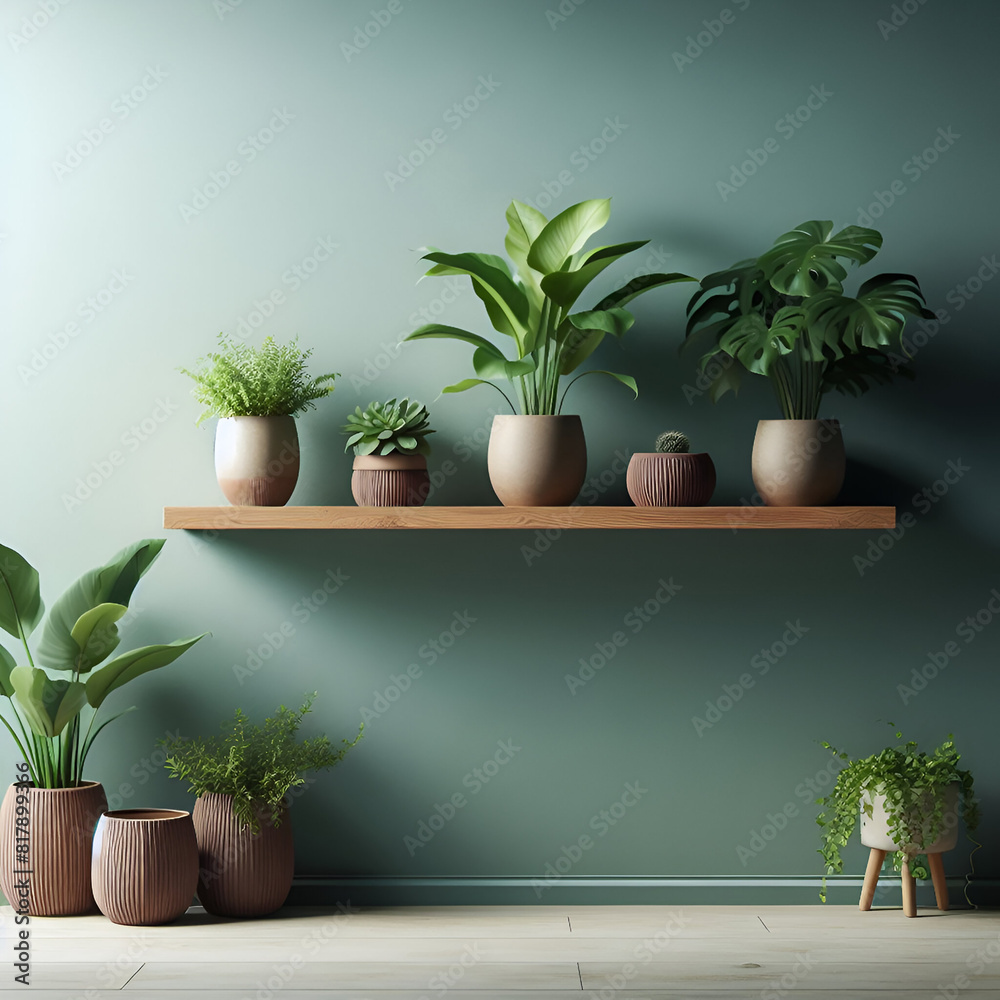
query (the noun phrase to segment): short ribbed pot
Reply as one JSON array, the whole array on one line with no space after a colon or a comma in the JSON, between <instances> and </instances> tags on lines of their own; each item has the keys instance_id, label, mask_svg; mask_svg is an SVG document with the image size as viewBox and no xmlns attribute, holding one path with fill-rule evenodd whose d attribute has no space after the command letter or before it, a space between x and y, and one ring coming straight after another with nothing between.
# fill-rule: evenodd
<instances>
[{"instance_id":1,"label":"short ribbed pot","mask_svg":"<svg viewBox=\"0 0 1000 1000\"><path fill-rule=\"evenodd\" d=\"M215 463L217 478L222 491L231 504L245 506L283 506L288 502L295 488L299 472L299 446L295 420L290 416L240 416L219 419L215 442Z\"/></svg>"},{"instance_id":2,"label":"short ribbed pot","mask_svg":"<svg viewBox=\"0 0 1000 1000\"><path fill-rule=\"evenodd\" d=\"M74 916L94 912L95 904L91 886L91 849L95 824L108 805L102 784L87 781L75 788L45 789L16 784L9 787L0 806L0 890L14 909L35 916ZM25 819L27 823L27 838L23 837Z\"/></svg>"},{"instance_id":3,"label":"short ribbed pot","mask_svg":"<svg viewBox=\"0 0 1000 1000\"><path fill-rule=\"evenodd\" d=\"M636 506L704 506L712 498L716 484L716 469L708 453L655 453L634 453L628 465L626 483L629 495Z\"/></svg>"},{"instance_id":4,"label":"short ribbed pot","mask_svg":"<svg viewBox=\"0 0 1000 1000\"><path fill-rule=\"evenodd\" d=\"M839 422L835 419L801 420L759 420L752 453L752 477L759 495L767 506L812 506L830 504L835 500L843 484L846 464L844 447Z\"/></svg>"},{"instance_id":5,"label":"short ribbed pot","mask_svg":"<svg viewBox=\"0 0 1000 1000\"><path fill-rule=\"evenodd\" d=\"M92 875L94 896L100 911L113 922L125 925L156 925L168 923L180 917L193 902L198 880L198 847L190 812L164 809L130 809L105 812L98 821L93 842Z\"/></svg>"},{"instance_id":6,"label":"short ribbed pot","mask_svg":"<svg viewBox=\"0 0 1000 1000\"><path fill-rule=\"evenodd\" d=\"M488 468L491 485L504 506L567 506L575 501L586 476L587 458L585 437L579 415L495 415L493 421L488 450Z\"/></svg>"},{"instance_id":7,"label":"short ribbed pot","mask_svg":"<svg viewBox=\"0 0 1000 1000\"><path fill-rule=\"evenodd\" d=\"M406 455L394 452L387 455L356 456L353 463L352 492L358 506L423 506L430 492L430 482L425 455Z\"/></svg>"},{"instance_id":8,"label":"short ribbed pot","mask_svg":"<svg viewBox=\"0 0 1000 1000\"><path fill-rule=\"evenodd\" d=\"M943 789L944 807L940 829L936 840L930 843L931 832L927 823L922 827L923 833L915 838L918 852L938 854L955 848L958 839L959 817L959 783L953 782ZM860 838L863 846L888 852L900 850L903 846L895 841L889 833L888 816L885 807L885 794L874 793L866 797L872 808L872 816L868 816L863 802L860 814ZM930 813L933 807L933 796L925 793L923 813Z\"/></svg>"},{"instance_id":9,"label":"short ribbed pot","mask_svg":"<svg viewBox=\"0 0 1000 1000\"><path fill-rule=\"evenodd\" d=\"M256 917L270 913L283 906L291 887L294 871L294 844L291 820L285 808L282 813L282 822L276 826L262 820L260 832L254 836L247 828L241 828L232 810L232 796L207 792L196 800L192 815L197 836L200 867L197 892L199 900L208 912L219 916Z\"/></svg>"}]
</instances>

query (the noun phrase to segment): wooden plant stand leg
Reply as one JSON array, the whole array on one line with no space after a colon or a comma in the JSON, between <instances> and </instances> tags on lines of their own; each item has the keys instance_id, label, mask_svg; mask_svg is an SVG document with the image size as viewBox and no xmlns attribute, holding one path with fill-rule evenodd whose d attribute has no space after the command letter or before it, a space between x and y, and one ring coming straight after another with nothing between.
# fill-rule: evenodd
<instances>
[{"instance_id":1,"label":"wooden plant stand leg","mask_svg":"<svg viewBox=\"0 0 1000 1000\"><path fill-rule=\"evenodd\" d=\"M876 848L871 848L858 909L864 911L870 911L880 872L887 852Z\"/></svg>"},{"instance_id":2,"label":"wooden plant stand leg","mask_svg":"<svg viewBox=\"0 0 1000 1000\"><path fill-rule=\"evenodd\" d=\"M928 861L938 909L946 912L949 908L948 892L942 857L940 853L932 853L927 855Z\"/></svg>"},{"instance_id":3,"label":"wooden plant stand leg","mask_svg":"<svg viewBox=\"0 0 1000 1000\"><path fill-rule=\"evenodd\" d=\"M904 860L902 867L902 892L903 908L904 914L908 917L915 917L917 913L915 894L915 880L909 869L908 863Z\"/></svg>"}]
</instances>

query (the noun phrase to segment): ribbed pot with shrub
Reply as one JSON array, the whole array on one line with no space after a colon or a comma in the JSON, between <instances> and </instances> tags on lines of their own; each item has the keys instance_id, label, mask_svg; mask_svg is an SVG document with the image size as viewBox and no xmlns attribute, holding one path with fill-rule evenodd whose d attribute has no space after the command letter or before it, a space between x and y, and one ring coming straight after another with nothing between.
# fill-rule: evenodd
<instances>
[{"instance_id":1,"label":"ribbed pot with shrub","mask_svg":"<svg viewBox=\"0 0 1000 1000\"><path fill-rule=\"evenodd\" d=\"M185 781L196 798L192 813L199 853L198 899L208 912L219 916L254 917L269 914L282 906L290 890L294 873L294 842L288 804L296 789L305 785L307 773L334 767L362 736L363 725L353 741L344 740L338 749L324 735L300 741L296 738L304 716L310 711L316 693L311 694L298 711L280 705L275 714L256 725L239 709L223 726L223 736L211 738L181 738L163 742L169 754L164 765L171 776Z\"/></svg>"}]
</instances>

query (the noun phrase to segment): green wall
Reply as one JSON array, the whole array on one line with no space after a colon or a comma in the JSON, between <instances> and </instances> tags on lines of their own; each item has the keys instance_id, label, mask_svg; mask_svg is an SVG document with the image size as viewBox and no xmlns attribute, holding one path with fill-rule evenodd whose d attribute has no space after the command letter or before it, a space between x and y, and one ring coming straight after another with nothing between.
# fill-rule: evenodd
<instances>
[{"instance_id":1,"label":"green wall","mask_svg":"<svg viewBox=\"0 0 1000 1000\"><path fill-rule=\"evenodd\" d=\"M418 280L420 246L501 251L508 201L532 200L551 214L583 198L615 196L607 242L648 237L649 248L607 276L606 289L642 267L702 274L759 251L782 231L809 217L856 224L874 201L885 243L880 270L916 273L943 323L915 341L918 381L827 404L842 422L851 460L844 501L896 503L911 525L894 540L877 532L586 532L539 541L533 533L171 533L161 561L136 594L135 644L208 630L214 634L174 666L136 682L116 703L141 707L104 733L88 769L122 804L184 806L188 796L148 761L161 735L211 732L238 704L258 716L315 688L321 693L309 731L347 737L371 708L365 738L340 768L319 778L294 805L300 876L536 878L587 835L568 877L814 877L820 871L809 783L829 776L823 738L861 754L885 744L888 718L928 743L952 732L977 776L986 816L977 873L998 876L995 729L999 625L987 625L923 691L904 705L899 689L997 589L996 285L996 223L995 4L746 1L708 2L438 0L85 2L47 5L17 0L4 6L2 208L3 539L39 566L47 599L132 539L159 534L162 506L223 503L213 475L211 426L197 427L188 381L176 371L254 318L253 343L268 333L314 346L317 370L343 372L334 396L300 420L304 464L295 504L350 504L350 461L337 430L348 408L403 393L433 404L435 469L449 468L432 503L491 503L483 442L497 399L487 390L437 399L440 387L469 373L462 344L394 345L428 315L482 329L479 303L467 287ZM687 290L681 285L645 296L623 350L607 344L602 364L638 375L641 398L595 378L573 390L601 503L627 503L621 460L667 426L684 428L719 468L718 504L750 499L749 454L757 419L778 415L766 384L714 405L694 391L695 370L677 356ZM620 629L628 640L585 685L570 691L567 679ZM464 803L422 847L406 842L457 792ZM707 712L747 672L755 683L708 728L692 723ZM783 640L790 621L807 629L764 675L755 656ZM376 699L414 662L420 677L382 712ZM474 620L441 656L430 647L458 614ZM517 748L479 789L475 772L508 740ZM315 612L302 603L334 573L348 578ZM408 177L389 177L420 143L436 148ZM787 808L784 828L754 854L752 835ZM951 467L965 470L933 504L920 497ZM769 157L737 188L731 174L757 149ZM858 561L880 538L888 550L867 567ZM960 850L946 859L951 876L966 870ZM677 592L656 609L661 580ZM649 621L626 616L652 599ZM276 291L269 317L251 314ZM634 805L612 808L636 784Z\"/></svg>"}]
</instances>

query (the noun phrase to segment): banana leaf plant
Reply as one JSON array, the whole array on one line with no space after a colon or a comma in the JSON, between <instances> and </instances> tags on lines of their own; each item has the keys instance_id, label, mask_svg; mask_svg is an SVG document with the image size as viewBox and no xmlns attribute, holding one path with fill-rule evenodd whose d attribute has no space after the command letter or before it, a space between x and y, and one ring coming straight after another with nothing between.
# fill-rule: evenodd
<instances>
[{"instance_id":1,"label":"banana leaf plant","mask_svg":"<svg viewBox=\"0 0 1000 1000\"><path fill-rule=\"evenodd\" d=\"M916 277L901 273L882 273L862 283L855 298L845 294L842 282L848 274L847 264L863 265L872 259L882 246L883 236L875 229L849 226L832 235L831 221L807 221L779 237L766 253L705 277L688 305L685 350L697 353L700 371L711 374L710 395L714 402L730 389L736 394L744 371L769 378L785 419L817 419L822 396L832 389L858 397L873 385L887 383L896 375L914 377L902 336L908 315L932 319Z\"/></svg>"},{"instance_id":2,"label":"banana leaf plant","mask_svg":"<svg viewBox=\"0 0 1000 1000\"><path fill-rule=\"evenodd\" d=\"M106 564L83 575L52 606L41 631L34 656L28 640L43 618L38 572L16 551L0 544L0 627L22 645L17 657L0 645L0 694L10 701L10 714L0 712L0 718L28 765L32 782L39 788L72 788L82 782L84 763L95 738L107 724L125 712L96 723L98 712L108 695L138 676L173 662L206 634L169 643L136 648L104 663L121 641L116 623L126 614L133 589L158 556L165 540L146 539L125 548ZM65 676L52 677L49 669Z\"/></svg>"},{"instance_id":3,"label":"banana leaf plant","mask_svg":"<svg viewBox=\"0 0 1000 1000\"><path fill-rule=\"evenodd\" d=\"M486 383L501 391L516 413L518 409L495 380L507 380L515 386L523 414L546 415L560 413L567 388L584 374L601 373L620 381L638 395L633 377L609 371L585 371L573 377L560 396L560 380L575 373L608 335L620 339L634 323L634 316L624 308L631 300L654 287L697 279L678 273L657 273L640 276L606 296L590 309L573 312L578 300L592 280L616 261L646 245L648 241L628 242L586 250L584 244L610 220L610 199L594 199L575 204L550 220L530 206L514 200L505 212L509 227L504 244L515 271L500 256L471 252L452 254L432 249L421 258L433 263L425 276L467 275L478 298L482 301L494 330L512 340L507 351L475 332L437 323L426 324L407 336L407 341L446 337L472 345L475 376L445 387L443 393L461 392Z\"/></svg>"}]
</instances>

